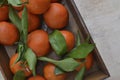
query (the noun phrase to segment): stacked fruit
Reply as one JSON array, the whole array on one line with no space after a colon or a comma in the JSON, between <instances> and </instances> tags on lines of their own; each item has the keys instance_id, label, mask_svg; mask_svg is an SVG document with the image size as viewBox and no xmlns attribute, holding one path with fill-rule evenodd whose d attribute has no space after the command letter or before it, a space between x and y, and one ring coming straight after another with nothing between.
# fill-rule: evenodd
<instances>
[{"instance_id":1,"label":"stacked fruit","mask_svg":"<svg viewBox=\"0 0 120 80\"><path fill-rule=\"evenodd\" d=\"M69 20L69 15L68 11L65 7L65 6L60 3L57 3L61 1L55 0L15 0L17 1L11 0L1 0L0 5L1 5L0 10L0 44L4 45L8 45L10 46L14 45L14 44L18 46L17 51L10 59L10 68L11 70L14 74L14 80L27 80L25 79L32 80L66 80L66 73L74 71L78 71L78 73L75 78L75 80L82 80L85 69L89 70L92 66L93 62L93 57L90 53L94 48L94 44L90 44L88 39L83 43L80 42L80 39L79 32L77 37L70 31L69 30L65 30L64 27L68 24ZM38 60L43 61L47 63L44 67L42 72L43 76L37 73L36 72L36 67ZM54 51L55 53L59 58L58 60L47 57L47 55L51 54L51 51Z\"/></svg>"}]
</instances>

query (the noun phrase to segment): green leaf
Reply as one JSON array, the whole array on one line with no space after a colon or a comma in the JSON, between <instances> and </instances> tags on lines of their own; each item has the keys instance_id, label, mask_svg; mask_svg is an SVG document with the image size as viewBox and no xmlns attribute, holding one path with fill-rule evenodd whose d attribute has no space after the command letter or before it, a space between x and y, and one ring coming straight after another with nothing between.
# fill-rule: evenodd
<instances>
[{"instance_id":1,"label":"green leaf","mask_svg":"<svg viewBox=\"0 0 120 80\"><path fill-rule=\"evenodd\" d=\"M77 68L76 67L80 65L81 64L77 62L77 61L72 58L68 58L61 60L58 61L56 60L45 57L39 57L38 60L46 61L51 63L55 65L64 71L68 72L73 71Z\"/></svg>"},{"instance_id":2,"label":"green leaf","mask_svg":"<svg viewBox=\"0 0 120 80\"><path fill-rule=\"evenodd\" d=\"M8 0L8 3L12 5L13 6L22 6L20 4L22 3L21 0Z\"/></svg>"},{"instance_id":3,"label":"green leaf","mask_svg":"<svg viewBox=\"0 0 120 80\"><path fill-rule=\"evenodd\" d=\"M7 0L0 0L0 7L4 5L5 4L7 4Z\"/></svg>"},{"instance_id":4,"label":"green leaf","mask_svg":"<svg viewBox=\"0 0 120 80\"><path fill-rule=\"evenodd\" d=\"M9 19L13 22L11 23L15 24L19 31L20 33L21 31L21 20L18 15L15 9L10 5L9 8Z\"/></svg>"},{"instance_id":5,"label":"green leaf","mask_svg":"<svg viewBox=\"0 0 120 80\"><path fill-rule=\"evenodd\" d=\"M81 42L80 37L80 32L78 31L76 42L76 47L80 45L81 44L80 40Z\"/></svg>"},{"instance_id":6,"label":"green leaf","mask_svg":"<svg viewBox=\"0 0 120 80\"><path fill-rule=\"evenodd\" d=\"M75 80L83 80L83 78L85 71L85 67L82 67L80 71L78 73L75 78Z\"/></svg>"},{"instance_id":7,"label":"green leaf","mask_svg":"<svg viewBox=\"0 0 120 80\"><path fill-rule=\"evenodd\" d=\"M17 50L18 54L18 58L17 58L15 63L16 63L22 59L22 57L24 50L24 45L20 43L19 42Z\"/></svg>"},{"instance_id":8,"label":"green leaf","mask_svg":"<svg viewBox=\"0 0 120 80\"><path fill-rule=\"evenodd\" d=\"M23 71L19 71L17 72L16 72L13 78L13 80L26 80L25 75Z\"/></svg>"},{"instance_id":9,"label":"green leaf","mask_svg":"<svg viewBox=\"0 0 120 80\"><path fill-rule=\"evenodd\" d=\"M33 75L36 75L35 69L37 61L37 58L34 52L29 48L28 48L24 56L28 63L30 70L32 70Z\"/></svg>"},{"instance_id":10,"label":"green leaf","mask_svg":"<svg viewBox=\"0 0 120 80\"><path fill-rule=\"evenodd\" d=\"M82 59L87 57L88 54L94 49L95 45L93 44L86 43L82 43L82 44L75 48L69 53L68 53L67 57L78 59Z\"/></svg>"},{"instance_id":11,"label":"green leaf","mask_svg":"<svg viewBox=\"0 0 120 80\"><path fill-rule=\"evenodd\" d=\"M66 42L63 36L60 31L56 30L49 35L49 40L52 47L56 53L57 54L60 56L64 55L67 51L67 47Z\"/></svg>"},{"instance_id":12,"label":"green leaf","mask_svg":"<svg viewBox=\"0 0 120 80\"><path fill-rule=\"evenodd\" d=\"M27 47L27 41L28 29L28 17L27 8L25 6L22 13L22 22L21 20L22 26L22 31L21 36L22 34L21 38L22 36L22 40L25 45L25 49L27 49L26 45Z\"/></svg>"},{"instance_id":13,"label":"green leaf","mask_svg":"<svg viewBox=\"0 0 120 80\"><path fill-rule=\"evenodd\" d=\"M59 75L64 73L66 72L60 69L61 68L56 67L55 70L55 72L53 72L57 75Z\"/></svg>"},{"instance_id":14,"label":"green leaf","mask_svg":"<svg viewBox=\"0 0 120 80\"><path fill-rule=\"evenodd\" d=\"M18 46L18 52L19 54L17 60L18 61L22 59L24 54L27 49L27 42L28 28L28 19L27 10L25 6L22 13L22 18L21 22L22 26L21 26L20 39Z\"/></svg>"},{"instance_id":15,"label":"green leaf","mask_svg":"<svg viewBox=\"0 0 120 80\"><path fill-rule=\"evenodd\" d=\"M4 3L5 0L0 0L0 5Z\"/></svg>"}]
</instances>

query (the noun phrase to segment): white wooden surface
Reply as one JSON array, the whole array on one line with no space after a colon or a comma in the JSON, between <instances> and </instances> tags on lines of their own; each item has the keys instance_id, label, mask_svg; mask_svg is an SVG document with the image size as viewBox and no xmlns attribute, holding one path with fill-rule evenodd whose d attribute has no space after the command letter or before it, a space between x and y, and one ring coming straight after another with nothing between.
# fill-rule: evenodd
<instances>
[{"instance_id":1,"label":"white wooden surface","mask_svg":"<svg viewBox=\"0 0 120 80\"><path fill-rule=\"evenodd\" d=\"M120 0L74 0L84 20L94 40L105 63L112 77L106 80L120 80Z\"/></svg>"}]
</instances>

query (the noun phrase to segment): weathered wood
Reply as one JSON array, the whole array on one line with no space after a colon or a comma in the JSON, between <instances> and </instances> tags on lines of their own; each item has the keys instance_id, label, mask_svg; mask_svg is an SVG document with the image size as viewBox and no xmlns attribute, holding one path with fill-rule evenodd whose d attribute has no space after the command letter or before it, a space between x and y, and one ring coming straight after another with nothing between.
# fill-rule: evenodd
<instances>
[{"instance_id":1,"label":"weathered wood","mask_svg":"<svg viewBox=\"0 0 120 80\"><path fill-rule=\"evenodd\" d=\"M6 52L5 48L4 47L0 45L0 62L1 70L5 79L6 80L12 80L12 74L9 67L9 58L7 53Z\"/></svg>"}]
</instances>

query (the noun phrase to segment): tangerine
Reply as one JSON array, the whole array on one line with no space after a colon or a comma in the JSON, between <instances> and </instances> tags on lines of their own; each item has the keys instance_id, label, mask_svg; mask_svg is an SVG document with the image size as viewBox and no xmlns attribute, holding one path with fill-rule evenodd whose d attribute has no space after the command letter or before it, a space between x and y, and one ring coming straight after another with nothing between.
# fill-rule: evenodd
<instances>
[{"instance_id":1,"label":"tangerine","mask_svg":"<svg viewBox=\"0 0 120 80\"><path fill-rule=\"evenodd\" d=\"M52 28L53 29L60 29L66 26L68 22L68 15L69 17L67 9L61 4L59 3L51 3L50 8L49 7L48 11L45 12L43 16L44 18L44 20L48 27Z\"/></svg>"},{"instance_id":2,"label":"tangerine","mask_svg":"<svg viewBox=\"0 0 120 80\"><path fill-rule=\"evenodd\" d=\"M83 63L75 69L77 70L78 72L84 65L88 71L89 70L90 70L93 64L93 55L91 53L86 57L85 62L86 63ZM82 60L77 60L79 62Z\"/></svg>"},{"instance_id":3,"label":"tangerine","mask_svg":"<svg viewBox=\"0 0 120 80\"><path fill-rule=\"evenodd\" d=\"M30 76L32 74L28 66L27 65L23 65L25 64L21 61L20 61L16 63L15 62L18 56L18 52L17 54L14 54L10 59L10 68L13 74L15 74L17 71L22 70L25 74L25 76Z\"/></svg>"},{"instance_id":4,"label":"tangerine","mask_svg":"<svg viewBox=\"0 0 120 80\"><path fill-rule=\"evenodd\" d=\"M59 32L61 32L65 39L66 40L67 48L68 51L72 50L75 44L75 38L73 33L67 30L62 30Z\"/></svg>"},{"instance_id":5,"label":"tangerine","mask_svg":"<svg viewBox=\"0 0 120 80\"><path fill-rule=\"evenodd\" d=\"M28 35L28 43L27 41L28 47L29 47L34 51L37 56L43 56L47 54L50 50L50 45L49 41L48 34L46 31L42 30L36 30L32 32Z\"/></svg>"},{"instance_id":6,"label":"tangerine","mask_svg":"<svg viewBox=\"0 0 120 80\"><path fill-rule=\"evenodd\" d=\"M46 12L50 5L50 0L29 0L29 3L27 4L26 5L28 9L28 11L29 11L33 14L41 14L45 12ZM25 1L27 0L22 0Z\"/></svg>"},{"instance_id":7,"label":"tangerine","mask_svg":"<svg viewBox=\"0 0 120 80\"><path fill-rule=\"evenodd\" d=\"M15 25L12 24L8 22L3 22L5 21L1 22L0 23L0 43L4 45L13 45L17 40L18 42L19 36L19 32Z\"/></svg>"},{"instance_id":8,"label":"tangerine","mask_svg":"<svg viewBox=\"0 0 120 80\"><path fill-rule=\"evenodd\" d=\"M44 76L46 79L47 80L65 80L66 76L66 74L63 74L55 75L54 71L55 73L55 67L56 69L55 65L54 65L50 63L48 63L48 64L44 66Z\"/></svg>"},{"instance_id":9,"label":"tangerine","mask_svg":"<svg viewBox=\"0 0 120 80\"><path fill-rule=\"evenodd\" d=\"M0 21L3 21L8 20L9 17L8 14L9 13L8 6L3 6L1 7L0 8Z\"/></svg>"}]
</instances>

